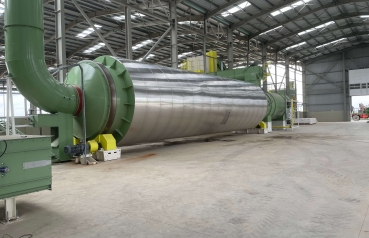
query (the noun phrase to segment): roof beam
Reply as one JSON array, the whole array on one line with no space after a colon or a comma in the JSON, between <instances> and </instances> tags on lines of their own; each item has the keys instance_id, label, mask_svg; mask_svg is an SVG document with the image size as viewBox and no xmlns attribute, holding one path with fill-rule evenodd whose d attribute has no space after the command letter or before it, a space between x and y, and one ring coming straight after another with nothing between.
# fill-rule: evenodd
<instances>
[{"instance_id":1,"label":"roof beam","mask_svg":"<svg viewBox=\"0 0 369 238\"><path fill-rule=\"evenodd\" d=\"M340 27L342 26L338 26L338 27L328 31L321 33L320 31L318 35L312 36L306 39L303 39L299 41L291 43L292 44L287 45L282 48L278 48L277 51L281 51L287 48L300 43L308 41L317 37L320 37L325 35L330 34L336 31L350 28L362 26L369 26L369 23L352 23L347 25Z\"/></svg>"},{"instance_id":2,"label":"roof beam","mask_svg":"<svg viewBox=\"0 0 369 238\"><path fill-rule=\"evenodd\" d=\"M86 13L90 18L94 18L96 17L108 15L116 13L119 13L124 11L124 7L118 7L119 10L108 9L108 10ZM132 28L136 28L148 26L152 26L169 24L169 22L164 22L159 20L157 21L151 21L139 23L136 23L132 24ZM71 29L75 26L82 22L87 21L83 18L79 18L77 19L76 19L71 22L66 26L65 31L67 31ZM178 18L178 22L192 20L196 21L196 19L200 19L203 20L203 16L201 15L197 15L192 17L194 17L195 18L190 19L191 17L182 17ZM52 35L52 36L45 40L45 45L46 44L55 39L55 35ZM125 27L125 23L123 23L118 27L115 29L124 29Z\"/></svg>"},{"instance_id":3,"label":"roof beam","mask_svg":"<svg viewBox=\"0 0 369 238\"><path fill-rule=\"evenodd\" d=\"M276 5L273 7L269 9L264 10L248 18L246 18L237 23L233 24L232 28L235 30L248 22L253 20L259 17L270 13L276 10L284 7L288 5L290 5L295 2L297 1L295 0L288 0L284 1L280 4Z\"/></svg>"},{"instance_id":4,"label":"roof beam","mask_svg":"<svg viewBox=\"0 0 369 238\"><path fill-rule=\"evenodd\" d=\"M115 9L109 9L101 11L97 11L93 12L85 13L90 19L96 18L96 17L108 15L116 13L123 12L124 11L124 7L118 7ZM78 18L70 22L65 28L65 32L66 32L71 29L78 24L86 21L82 14L80 16L83 18ZM55 34L45 40L45 44L46 44L55 39Z\"/></svg>"},{"instance_id":5,"label":"roof beam","mask_svg":"<svg viewBox=\"0 0 369 238\"><path fill-rule=\"evenodd\" d=\"M194 44L201 43L204 41L201 39L197 39L199 40L191 40L193 41L189 40L179 41L176 43L179 45L191 44L196 43ZM159 51L166 48L168 48L171 46L168 44L166 44L159 47L157 47L150 53L153 53L157 51ZM133 58L138 59L144 56L146 54L144 53L139 55Z\"/></svg>"},{"instance_id":6,"label":"roof beam","mask_svg":"<svg viewBox=\"0 0 369 238\"><path fill-rule=\"evenodd\" d=\"M139 7L136 5L129 4L126 0L114 0L119 3L126 7L128 6L137 11L141 12L141 13L156 19L160 21L162 21L166 23L171 21L169 19L163 16L155 14L145 9L143 9ZM178 25L178 28L189 31L191 31L196 34L204 36L204 34L202 31L196 30L186 26L182 25ZM206 35L211 39L220 40L220 39L215 38L217 37ZM218 43L222 43L221 41Z\"/></svg>"},{"instance_id":7,"label":"roof beam","mask_svg":"<svg viewBox=\"0 0 369 238\"><path fill-rule=\"evenodd\" d=\"M231 0L226 3L222 5L215 9L208 12L207 11L206 18L207 19L208 19L214 15L220 12L226 10L224 9L236 3L237 2L241 1L239 0ZM292 0L294 1L296 0Z\"/></svg>"},{"instance_id":8,"label":"roof beam","mask_svg":"<svg viewBox=\"0 0 369 238\"><path fill-rule=\"evenodd\" d=\"M143 41L147 40L147 38L152 39L159 37L163 34L161 33L153 33L155 34L151 34L144 38L140 38L133 41L132 44L133 45L135 45ZM116 48L116 52L121 52L119 51L125 50L125 45L122 46L117 49Z\"/></svg>"},{"instance_id":9,"label":"roof beam","mask_svg":"<svg viewBox=\"0 0 369 238\"><path fill-rule=\"evenodd\" d=\"M362 42L364 43L347 48L333 52L326 54L324 54L318 57L310 59L304 61L303 59L309 57L316 55L316 53L311 54L303 56L297 59L300 60L307 64L309 64L313 62L313 61L317 61L331 56L334 55L344 52L359 48L368 47L369 45L369 43Z\"/></svg>"},{"instance_id":10,"label":"roof beam","mask_svg":"<svg viewBox=\"0 0 369 238\"><path fill-rule=\"evenodd\" d=\"M301 53L301 51L305 51L307 50L314 49L319 46L322 45L329 43L337 39L332 39L327 41L321 42L318 43L320 44L311 45L310 47L306 48L302 48L301 50L295 51L295 53L288 54L289 56L293 56ZM363 31L361 32L355 32L350 34L346 34L339 37L340 38L347 38L357 36L364 35L368 35L368 31Z\"/></svg>"},{"instance_id":11,"label":"roof beam","mask_svg":"<svg viewBox=\"0 0 369 238\"><path fill-rule=\"evenodd\" d=\"M295 35L302 32L307 30L321 25L328 22L333 21L340 20L348 18L355 17L362 15L369 15L369 12L358 12L360 13L355 13L341 14L331 18L326 19L328 20L318 22L318 23L311 25L308 26L298 30L299 31L295 31L288 34L284 34L283 36L277 38L270 41L267 41L266 44L270 46L270 45L275 43L279 41Z\"/></svg>"},{"instance_id":12,"label":"roof beam","mask_svg":"<svg viewBox=\"0 0 369 238\"><path fill-rule=\"evenodd\" d=\"M89 47L94 45L100 41L100 39L98 36L97 38L86 44L84 44L80 47L74 50L67 55L68 58L72 57L72 56L81 51ZM111 30L109 31L102 36L105 38L106 38L115 33L117 31L115 30Z\"/></svg>"},{"instance_id":13,"label":"roof beam","mask_svg":"<svg viewBox=\"0 0 369 238\"><path fill-rule=\"evenodd\" d=\"M177 22L192 21L203 21L204 19L204 15L189 15L191 16L178 17L178 18Z\"/></svg>"},{"instance_id":14,"label":"roof beam","mask_svg":"<svg viewBox=\"0 0 369 238\"><path fill-rule=\"evenodd\" d=\"M77 0L71 0L76 7L80 12L89 24L93 29L94 31L104 43L105 45L109 50L112 55L117 56L115 52L111 47L109 43L107 41L96 28L94 25L94 24L86 14L84 11L76 1Z\"/></svg>"},{"instance_id":15,"label":"roof beam","mask_svg":"<svg viewBox=\"0 0 369 238\"><path fill-rule=\"evenodd\" d=\"M304 17L319 11L322 10L332 7L334 7L345 4L349 3L362 2L366 2L366 0L335 0L337 1L320 6L322 7L315 8L312 10L302 14L300 14L287 20L277 23L267 28L255 33L251 34L250 35L250 39L255 37L265 32L273 29L277 27L288 23Z\"/></svg>"}]
</instances>

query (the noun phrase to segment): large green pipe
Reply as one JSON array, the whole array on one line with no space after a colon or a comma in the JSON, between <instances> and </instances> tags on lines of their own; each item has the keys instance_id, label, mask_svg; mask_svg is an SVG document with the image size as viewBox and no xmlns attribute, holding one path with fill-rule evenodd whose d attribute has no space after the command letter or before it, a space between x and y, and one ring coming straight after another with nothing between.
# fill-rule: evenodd
<instances>
[{"instance_id":1,"label":"large green pipe","mask_svg":"<svg viewBox=\"0 0 369 238\"><path fill-rule=\"evenodd\" d=\"M48 112L52 113L61 112L69 114L78 114L80 110L80 99L81 93L78 86L66 85L60 83L52 77L48 71L44 58L44 45L43 0L5 0L5 45L6 53L5 57L9 75L22 95L30 101L34 105Z\"/></svg>"},{"instance_id":2,"label":"large green pipe","mask_svg":"<svg viewBox=\"0 0 369 238\"><path fill-rule=\"evenodd\" d=\"M210 74L227 78L240 80L243 81L252 83L260 87L261 85L260 83L263 76L263 71L261 67L257 66L252 66L248 67L242 68L228 70L218 71Z\"/></svg>"}]
</instances>

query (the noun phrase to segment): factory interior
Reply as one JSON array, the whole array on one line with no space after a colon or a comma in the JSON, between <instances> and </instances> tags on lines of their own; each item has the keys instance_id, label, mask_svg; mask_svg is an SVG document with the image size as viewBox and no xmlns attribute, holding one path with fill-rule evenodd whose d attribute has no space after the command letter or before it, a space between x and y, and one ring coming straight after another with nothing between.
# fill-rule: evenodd
<instances>
[{"instance_id":1,"label":"factory interior","mask_svg":"<svg viewBox=\"0 0 369 238\"><path fill-rule=\"evenodd\" d=\"M0 238L101 238L150 237L165 238L212 237L223 238L316 237L369 238L369 160L367 156L369 118L369 1L356 0L0 0L0 119Z\"/></svg>"}]
</instances>

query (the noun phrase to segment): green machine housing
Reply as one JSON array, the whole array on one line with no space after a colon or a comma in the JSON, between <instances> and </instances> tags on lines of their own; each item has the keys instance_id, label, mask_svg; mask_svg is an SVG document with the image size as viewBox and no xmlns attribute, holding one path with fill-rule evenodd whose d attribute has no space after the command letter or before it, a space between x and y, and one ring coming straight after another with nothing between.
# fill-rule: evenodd
<instances>
[{"instance_id":1,"label":"green machine housing","mask_svg":"<svg viewBox=\"0 0 369 238\"><path fill-rule=\"evenodd\" d=\"M4 199L39 191L46 190L51 190L52 180L51 155L50 137L42 136L11 135L13 136L1 136L0 141L0 199Z\"/></svg>"}]
</instances>

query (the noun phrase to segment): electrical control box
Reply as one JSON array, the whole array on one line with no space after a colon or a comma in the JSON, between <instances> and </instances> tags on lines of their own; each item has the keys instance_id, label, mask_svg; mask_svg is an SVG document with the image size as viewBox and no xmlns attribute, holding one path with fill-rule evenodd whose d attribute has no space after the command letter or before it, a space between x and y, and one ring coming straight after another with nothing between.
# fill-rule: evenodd
<instances>
[{"instance_id":1,"label":"electrical control box","mask_svg":"<svg viewBox=\"0 0 369 238\"><path fill-rule=\"evenodd\" d=\"M51 190L52 180L51 153L51 138L44 136L16 135L9 136L0 136L0 199L4 199L39 191L46 190Z\"/></svg>"}]
</instances>

